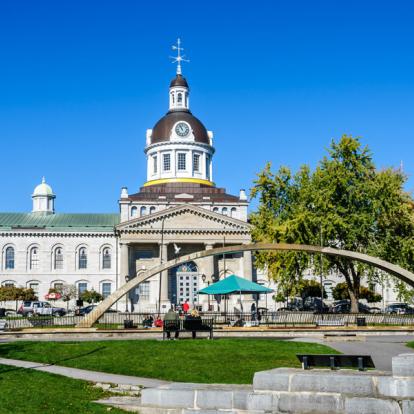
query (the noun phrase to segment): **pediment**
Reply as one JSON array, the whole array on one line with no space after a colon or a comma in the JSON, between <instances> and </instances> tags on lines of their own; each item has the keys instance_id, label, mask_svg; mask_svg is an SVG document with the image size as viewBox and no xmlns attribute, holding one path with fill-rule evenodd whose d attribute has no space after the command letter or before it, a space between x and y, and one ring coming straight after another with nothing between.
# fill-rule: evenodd
<instances>
[{"instance_id":1,"label":"pediment","mask_svg":"<svg viewBox=\"0 0 414 414\"><path fill-rule=\"evenodd\" d=\"M191 205L181 205L165 209L156 213L121 223L117 226L117 230L121 232L148 231L160 232L164 228L164 231L196 231L200 232L207 231L225 231L250 232L250 224L230 217L215 213L200 207Z\"/></svg>"}]
</instances>

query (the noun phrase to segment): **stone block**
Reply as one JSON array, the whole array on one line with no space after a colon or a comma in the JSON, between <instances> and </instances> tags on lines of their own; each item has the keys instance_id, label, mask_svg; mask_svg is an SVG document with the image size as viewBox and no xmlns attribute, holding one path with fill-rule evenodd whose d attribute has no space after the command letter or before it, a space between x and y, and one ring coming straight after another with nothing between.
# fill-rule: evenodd
<instances>
[{"instance_id":1,"label":"stone block","mask_svg":"<svg viewBox=\"0 0 414 414\"><path fill-rule=\"evenodd\" d=\"M233 392L233 408L239 410L246 410L247 408L247 400L248 394L251 392L248 390L239 390L235 389Z\"/></svg>"},{"instance_id":2,"label":"stone block","mask_svg":"<svg viewBox=\"0 0 414 414\"><path fill-rule=\"evenodd\" d=\"M203 409L211 409L215 410L220 409L229 409L233 408L233 392L229 390L224 391L215 389L217 390L200 390L196 391L196 407Z\"/></svg>"},{"instance_id":3,"label":"stone block","mask_svg":"<svg viewBox=\"0 0 414 414\"><path fill-rule=\"evenodd\" d=\"M153 406L171 408L194 408L194 403L195 391L191 389L177 389L155 388L148 388L142 390L141 395L141 401L142 405L146 405Z\"/></svg>"},{"instance_id":4,"label":"stone block","mask_svg":"<svg viewBox=\"0 0 414 414\"><path fill-rule=\"evenodd\" d=\"M345 403L345 414L377 414L381 413L388 414L401 414L401 410L399 405L397 401L389 400L385 400L373 398L346 398Z\"/></svg>"},{"instance_id":5,"label":"stone block","mask_svg":"<svg viewBox=\"0 0 414 414\"><path fill-rule=\"evenodd\" d=\"M254 376L253 383L253 389L256 390L288 391L289 389L289 381L290 377L293 372L297 372L297 370L276 369L274 370L257 372Z\"/></svg>"},{"instance_id":6,"label":"stone block","mask_svg":"<svg viewBox=\"0 0 414 414\"><path fill-rule=\"evenodd\" d=\"M414 377L414 353L408 353L406 354L401 354L397 356L392 358L392 368L393 376L401 377Z\"/></svg>"},{"instance_id":7,"label":"stone block","mask_svg":"<svg viewBox=\"0 0 414 414\"><path fill-rule=\"evenodd\" d=\"M343 400L339 394L330 394L290 392L279 392L278 410L282 412L300 414L315 414L313 413L324 414L341 413L344 409L344 404Z\"/></svg>"},{"instance_id":8,"label":"stone block","mask_svg":"<svg viewBox=\"0 0 414 414\"><path fill-rule=\"evenodd\" d=\"M271 393L261 393L256 392L250 393L247 397L247 408L248 412L255 411L253 410L272 411L278 408L278 396Z\"/></svg>"},{"instance_id":9,"label":"stone block","mask_svg":"<svg viewBox=\"0 0 414 414\"><path fill-rule=\"evenodd\" d=\"M378 391L381 396L401 398L414 398L414 378L410 378L378 377L377 387Z\"/></svg>"},{"instance_id":10,"label":"stone block","mask_svg":"<svg viewBox=\"0 0 414 414\"><path fill-rule=\"evenodd\" d=\"M402 414L414 414L414 400L405 400L403 401L402 402Z\"/></svg>"},{"instance_id":11,"label":"stone block","mask_svg":"<svg viewBox=\"0 0 414 414\"><path fill-rule=\"evenodd\" d=\"M338 372L333 374L328 372L329 373L316 373L296 374L292 376L290 386L290 391L307 392L325 392L332 393L349 394L365 396L373 396L374 392L374 384L371 376L354 374L352 375L344 375Z\"/></svg>"}]
</instances>

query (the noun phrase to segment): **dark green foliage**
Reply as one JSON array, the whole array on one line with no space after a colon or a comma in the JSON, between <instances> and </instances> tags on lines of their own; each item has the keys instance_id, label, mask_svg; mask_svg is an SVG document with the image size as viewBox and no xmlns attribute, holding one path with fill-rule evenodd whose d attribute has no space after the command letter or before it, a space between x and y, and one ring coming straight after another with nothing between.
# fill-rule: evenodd
<instances>
[{"instance_id":1,"label":"dark green foliage","mask_svg":"<svg viewBox=\"0 0 414 414\"><path fill-rule=\"evenodd\" d=\"M269 163L256 179L251 195L259 199L258 209L249 217L253 226L252 237L255 242L279 242L329 246L379 257L411 270L414 270L414 226L413 199L403 189L406 178L399 170L388 169L380 171L376 170L370 150L362 147L359 140L345 135L337 142L332 142L328 156L324 157L312 173L308 166L302 166L295 175L286 167L282 167L274 174ZM290 296L298 295L304 271L310 268L317 274L321 272L320 258L308 254L291 252L285 253L257 252L256 263L262 269L268 269L269 275L286 289L290 289ZM373 269L363 264L346 259L331 256L323 258L322 266L325 273L331 269L343 276L347 285L352 311L356 312L360 292L361 278L373 274Z\"/></svg>"},{"instance_id":2,"label":"dark green foliage","mask_svg":"<svg viewBox=\"0 0 414 414\"><path fill-rule=\"evenodd\" d=\"M376 293L367 287L363 286L360 286L359 297L361 299L366 299L370 303L374 303L382 301L382 296ZM333 296L335 300L350 299L348 289L346 283L338 283L333 289Z\"/></svg>"},{"instance_id":3,"label":"dark green foliage","mask_svg":"<svg viewBox=\"0 0 414 414\"><path fill-rule=\"evenodd\" d=\"M98 292L94 290L88 291L90 290L85 290L80 296L79 298L88 303L94 303L99 302L103 300L103 296Z\"/></svg>"}]
</instances>

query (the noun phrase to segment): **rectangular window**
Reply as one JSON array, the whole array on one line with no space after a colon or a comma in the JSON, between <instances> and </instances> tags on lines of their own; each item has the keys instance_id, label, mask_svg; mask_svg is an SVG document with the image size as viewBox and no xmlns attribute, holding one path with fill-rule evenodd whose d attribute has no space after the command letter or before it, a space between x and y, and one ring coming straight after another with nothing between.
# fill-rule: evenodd
<instances>
[{"instance_id":1,"label":"rectangular window","mask_svg":"<svg viewBox=\"0 0 414 414\"><path fill-rule=\"evenodd\" d=\"M55 283L54 284L54 289L55 289L60 292L63 290L63 283L59 282Z\"/></svg>"},{"instance_id":2,"label":"rectangular window","mask_svg":"<svg viewBox=\"0 0 414 414\"><path fill-rule=\"evenodd\" d=\"M210 156L207 155L206 158L206 178L209 179L210 179Z\"/></svg>"},{"instance_id":3,"label":"rectangular window","mask_svg":"<svg viewBox=\"0 0 414 414\"><path fill-rule=\"evenodd\" d=\"M171 169L171 159L170 154L164 154L163 157L163 170L166 171L170 171Z\"/></svg>"},{"instance_id":4,"label":"rectangular window","mask_svg":"<svg viewBox=\"0 0 414 414\"><path fill-rule=\"evenodd\" d=\"M157 174L158 169L157 160L157 156L153 156L153 173L156 174Z\"/></svg>"},{"instance_id":5,"label":"rectangular window","mask_svg":"<svg viewBox=\"0 0 414 414\"><path fill-rule=\"evenodd\" d=\"M178 153L177 168L180 171L186 170L186 154L184 153Z\"/></svg>"},{"instance_id":6,"label":"rectangular window","mask_svg":"<svg viewBox=\"0 0 414 414\"><path fill-rule=\"evenodd\" d=\"M200 154L193 154L193 171L195 172L199 172L200 170Z\"/></svg>"},{"instance_id":7,"label":"rectangular window","mask_svg":"<svg viewBox=\"0 0 414 414\"><path fill-rule=\"evenodd\" d=\"M110 296L111 292L111 286L112 284L108 282L104 283L102 283L102 296L105 298L109 296Z\"/></svg>"},{"instance_id":8,"label":"rectangular window","mask_svg":"<svg viewBox=\"0 0 414 414\"><path fill-rule=\"evenodd\" d=\"M37 283L30 283L29 286L29 288L33 290L33 291L37 296L39 288L39 284Z\"/></svg>"},{"instance_id":9,"label":"rectangular window","mask_svg":"<svg viewBox=\"0 0 414 414\"><path fill-rule=\"evenodd\" d=\"M150 298L150 282L143 282L139 284L139 299L142 300L149 300Z\"/></svg>"},{"instance_id":10,"label":"rectangular window","mask_svg":"<svg viewBox=\"0 0 414 414\"><path fill-rule=\"evenodd\" d=\"M85 282L82 282L78 283L78 296L82 296L80 295L87 290L87 283Z\"/></svg>"}]
</instances>

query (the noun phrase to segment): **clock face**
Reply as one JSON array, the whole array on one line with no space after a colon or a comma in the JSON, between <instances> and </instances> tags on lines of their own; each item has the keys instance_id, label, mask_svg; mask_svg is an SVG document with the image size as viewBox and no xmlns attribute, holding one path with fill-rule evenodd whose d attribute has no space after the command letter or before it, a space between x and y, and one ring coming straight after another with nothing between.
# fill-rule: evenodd
<instances>
[{"instance_id":1,"label":"clock face","mask_svg":"<svg viewBox=\"0 0 414 414\"><path fill-rule=\"evenodd\" d=\"M186 123L182 122L180 122L176 125L175 130L176 134L182 137L187 136L189 133L190 132L189 127Z\"/></svg>"}]
</instances>

